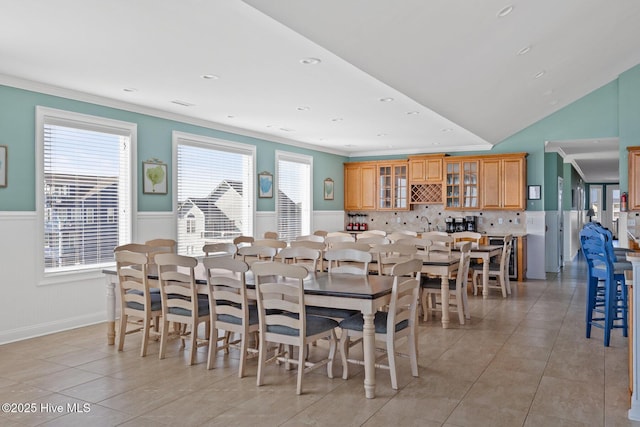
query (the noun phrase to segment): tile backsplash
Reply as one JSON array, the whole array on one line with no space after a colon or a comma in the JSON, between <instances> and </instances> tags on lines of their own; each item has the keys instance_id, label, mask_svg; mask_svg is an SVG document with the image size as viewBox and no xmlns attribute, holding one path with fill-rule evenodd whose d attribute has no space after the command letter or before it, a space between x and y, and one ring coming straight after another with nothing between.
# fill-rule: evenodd
<instances>
[{"instance_id":1,"label":"tile backsplash","mask_svg":"<svg viewBox=\"0 0 640 427\"><path fill-rule=\"evenodd\" d=\"M508 233L513 234L526 233L526 211L452 211L444 210L442 205L434 205L418 205L408 211L377 211L347 212L347 214L362 214L362 216L351 218L356 222L360 222L365 214L369 229L380 229L389 232L400 230L410 230L418 232L423 232L431 230L445 230L445 218L449 216L453 217L478 216L477 231L488 234L495 233L503 234ZM345 227L349 220L349 216L345 214Z\"/></svg>"}]
</instances>

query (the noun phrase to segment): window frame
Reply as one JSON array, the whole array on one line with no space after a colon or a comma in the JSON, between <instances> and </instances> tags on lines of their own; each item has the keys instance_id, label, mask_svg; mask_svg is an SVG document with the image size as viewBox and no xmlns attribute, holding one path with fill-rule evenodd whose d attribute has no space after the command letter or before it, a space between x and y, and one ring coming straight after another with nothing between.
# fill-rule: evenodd
<instances>
[{"instance_id":1,"label":"window frame","mask_svg":"<svg viewBox=\"0 0 640 427\"><path fill-rule=\"evenodd\" d=\"M182 144L208 149L231 152L250 156L251 160L251 164L249 168L248 187L248 199L251 203L249 216L251 221L250 230L251 235L255 234L257 205L256 198L256 157L257 147L254 145L220 139L212 137L178 131L172 131L172 169L171 173L172 185L172 202L174 207L173 218L176 241L178 241L178 249L180 246L179 240L180 227L178 219L178 161L178 146Z\"/></svg>"},{"instance_id":2,"label":"window frame","mask_svg":"<svg viewBox=\"0 0 640 427\"><path fill-rule=\"evenodd\" d=\"M102 269L106 266L114 265L110 263L73 267L59 271L45 272L44 253L45 232L44 225L45 216L44 197L45 188L44 155L45 134L44 129L45 124L52 124L87 130L112 133L129 137L129 174L128 179L130 192L128 213L125 220L129 236L133 239L136 234L136 230L134 218L137 212L137 170L136 166L137 140L137 124L108 118L41 106L36 106L35 132L36 140L36 211L38 225L37 232L36 269L38 276L38 286L73 282L102 277Z\"/></svg>"},{"instance_id":3,"label":"window frame","mask_svg":"<svg viewBox=\"0 0 640 427\"><path fill-rule=\"evenodd\" d=\"M280 187L279 180L280 176L279 165L279 160L308 164L309 166L309 186L308 190L309 206L308 218L309 224L309 235L314 228L313 223L313 216L314 208L313 204L314 200L313 187L314 187L313 156L281 150L275 150L275 166L276 176L274 180L275 206L275 214L276 228L279 223L280 214L279 203L280 194L279 187Z\"/></svg>"}]
</instances>

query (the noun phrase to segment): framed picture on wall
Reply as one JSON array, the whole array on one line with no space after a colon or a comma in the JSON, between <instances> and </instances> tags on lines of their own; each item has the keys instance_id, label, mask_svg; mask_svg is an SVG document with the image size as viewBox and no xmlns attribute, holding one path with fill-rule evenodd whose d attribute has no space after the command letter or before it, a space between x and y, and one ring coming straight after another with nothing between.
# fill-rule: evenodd
<instances>
[{"instance_id":1,"label":"framed picture on wall","mask_svg":"<svg viewBox=\"0 0 640 427\"><path fill-rule=\"evenodd\" d=\"M7 187L7 171L8 147L4 145L0 145L0 187Z\"/></svg>"},{"instance_id":2,"label":"framed picture on wall","mask_svg":"<svg viewBox=\"0 0 640 427\"><path fill-rule=\"evenodd\" d=\"M324 185L323 189L324 195L324 200L334 200L334 183L333 179L329 178L328 178L324 180Z\"/></svg>"},{"instance_id":3,"label":"framed picture on wall","mask_svg":"<svg viewBox=\"0 0 640 427\"><path fill-rule=\"evenodd\" d=\"M167 166L165 163L157 162L143 162L143 194L155 194L166 195L168 191L167 188Z\"/></svg>"},{"instance_id":4,"label":"framed picture on wall","mask_svg":"<svg viewBox=\"0 0 640 427\"><path fill-rule=\"evenodd\" d=\"M258 174L259 198L269 198L273 197L273 175L268 172L262 172Z\"/></svg>"},{"instance_id":5,"label":"framed picture on wall","mask_svg":"<svg viewBox=\"0 0 640 427\"><path fill-rule=\"evenodd\" d=\"M541 198L541 185L529 185L528 188L528 199L531 200L540 200Z\"/></svg>"}]
</instances>

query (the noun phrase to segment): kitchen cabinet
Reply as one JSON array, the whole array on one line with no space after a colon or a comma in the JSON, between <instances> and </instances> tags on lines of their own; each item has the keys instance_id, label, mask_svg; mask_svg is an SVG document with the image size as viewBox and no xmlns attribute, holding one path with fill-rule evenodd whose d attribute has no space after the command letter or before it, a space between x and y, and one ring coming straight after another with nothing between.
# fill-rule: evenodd
<instances>
[{"instance_id":1,"label":"kitchen cabinet","mask_svg":"<svg viewBox=\"0 0 640 427\"><path fill-rule=\"evenodd\" d=\"M470 210L480 209L480 179L479 175L480 169L480 162L479 158L452 157L444 160L444 175L443 196L445 209Z\"/></svg>"},{"instance_id":2,"label":"kitchen cabinet","mask_svg":"<svg viewBox=\"0 0 640 427\"><path fill-rule=\"evenodd\" d=\"M376 209L376 190L377 170L375 162L355 162L353 163L345 163L344 168L344 208L347 211L360 210L372 210Z\"/></svg>"},{"instance_id":3,"label":"kitchen cabinet","mask_svg":"<svg viewBox=\"0 0 640 427\"><path fill-rule=\"evenodd\" d=\"M410 197L410 204L423 204L442 203L443 160L445 154L435 154L431 155L425 155L409 156L409 175Z\"/></svg>"},{"instance_id":4,"label":"kitchen cabinet","mask_svg":"<svg viewBox=\"0 0 640 427\"><path fill-rule=\"evenodd\" d=\"M378 191L377 206L377 210L408 210L409 206L408 161L393 161L377 164L377 187Z\"/></svg>"},{"instance_id":5,"label":"kitchen cabinet","mask_svg":"<svg viewBox=\"0 0 640 427\"><path fill-rule=\"evenodd\" d=\"M627 147L628 153L628 210L640 210L640 186L638 182L640 179L640 146L635 146L633 147Z\"/></svg>"},{"instance_id":6,"label":"kitchen cabinet","mask_svg":"<svg viewBox=\"0 0 640 427\"><path fill-rule=\"evenodd\" d=\"M525 159L526 153L519 153L510 155L488 156L482 158L481 162L482 174L481 172L482 209L495 209L524 210L526 206L525 196L526 180L526 164Z\"/></svg>"}]
</instances>

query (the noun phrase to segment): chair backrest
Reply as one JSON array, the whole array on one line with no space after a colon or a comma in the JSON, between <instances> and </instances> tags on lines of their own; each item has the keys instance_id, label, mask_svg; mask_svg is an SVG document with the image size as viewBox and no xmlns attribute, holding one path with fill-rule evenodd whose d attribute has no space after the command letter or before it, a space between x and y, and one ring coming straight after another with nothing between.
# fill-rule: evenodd
<instances>
[{"instance_id":1,"label":"chair backrest","mask_svg":"<svg viewBox=\"0 0 640 427\"><path fill-rule=\"evenodd\" d=\"M512 246L512 235L508 234L504 236L503 250L500 259L500 266L501 270L504 274L508 275L508 267Z\"/></svg>"},{"instance_id":2,"label":"chair backrest","mask_svg":"<svg viewBox=\"0 0 640 427\"><path fill-rule=\"evenodd\" d=\"M203 316L198 311L198 296L199 290L195 280L194 270L198 263L197 258L174 254L162 253L156 255L156 263L158 266L158 276L160 284L162 303L162 310L164 318L170 321L172 318L181 317L197 318ZM208 294L208 291L202 290L204 295Z\"/></svg>"},{"instance_id":3,"label":"chair backrest","mask_svg":"<svg viewBox=\"0 0 640 427\"><path fill-rule=\"evenodd\" d=\"M151 250L151 249L148 245L135 243L128 243L130 244L126 244L118 246L114 248L114 253L121 251L126 251L139 253L148 254Z\"/></svg>"},{"instance_id":4,"label":"chair backrest","mask_svg":"<svg viewBox=\"0 0 640 427\"><path fill-rule=\"evenodd\" d=\"M469 231L465 231L461 232L455 232L450 235L454 240L454 247L460 246L461 242L466 242L468 241L472 243L471 247L476 248L479 246L482 235L481 233Z\"/></svg>"},{"instance_id":5,"label":"chair backrest","mask_svg":"<svg viewBox=\"0 0 640 427\"><path fill-rule=\"evenodd\" d=\"M325 243L327 247L327 248L331 248L333 244L340 242L355 242L355 238L351 235L346 233L340 233L332 235L330 232L325 239Z\"/></svg>"},{"instance_id":6,"label":"chair backrest","mask_svg":"<svg viewBox=\"0 0 640 427\"><path fill-rule=\"evenodd\" d=\"M361 251L369 251L371 247L371 245L367 243L353 242L336 242L338 243L333 243L330 248L331 249L353 249Z\"/></svg>"},{"instance_id":7,"label":"chair backrest","mask_svg":"<svg viewBox=\"0 0 640 427\"><path fill-rule=\"evenodd\" d=\"M306 329L306 316L304 300L304 292L303 279L309 274L304 267L276 262L262 262L254 264L251 268L254 274L261 334L265 337L265 341L269 340L269 334L278 334L277 330L298 330L298 335L301 339Z\"/></svg>"},{"instance_id":8,"label":"chair backrest","mask_svg":"<svg viewBox=\"0 0 640 427\"><path fill-rule=\"evenodd\" d=\"M233 239L233 243L238 249L241 247L248 246L252 245L255 239L251 236L242 235Z\"/></svg>"},{"instance_id":9,"label":"chair backrest","mask_svg":"<svg viewBox=\"0 0 640 427\"><path fill-rule=\"evenodd\" d=\"M404 245L410 245L416 247L416 254L428 254L428 248L433 243L429 240L422 238L415 237L411 237L407 236L407 237L396 241L396 243Z\"/></svg>"},{"instance_id":10,"label":"chair backrest","mask_svg":"<svg viewBox=\"0 0 640 427\"><path fill-rule=\"evenodd\" d=\"M243 261L229 257L212 257L203 259L203 264L206 271L209 295L209 304L212 315L213 322L219 321L218 316L231 316L239 319L243 322L249 320L248 301L246 291L246 277L245 273L249 270L248 264ZM227 318L225 323L233 323L231 319ZM224 321L224 317L219 320Z\"/></svg>"},{"instance_id":11,"label":"chair backrest","mask_svg":"<svg viewBox=\"0 0 640 427\"><path fill-rule=\"evenodd\" d=\"M296 237L294 241L308 241L324 243L325 238L324 237L324 236L312 234L313 235L301 235Z\"/></svg>"},{"instance_id":12,"label":"chair backrest","mask_svg":"<svg viewBox=\"0 0 640 427\"><path fill-rule=\"evenodd\" d=\"M315 230L313 234L319 236L326 237L328 234L328 232L324 230Z\"/></svg>"},{"instance_id":13,"label":"chair backrest","mask_svg":"<svg viewBox=\"0 0 640 427\"><path fill-rule=\"evenodd\" d=\"M386 231L381 230L377 230L373 229L375 230L368 230L361 233L358 233L356 236L357 239L368 237L376 236L380 236L384 237L387 235Z\"/></svg>"},{"instance_id":14,"label":"chair backrest","mask_svg":"<svg viewBox=\"0 0 640 427\"><path fill-rule=\"evenodd\" d=\"M122 309L128 308L136 310L145 310L151 307L150 291L147 279L147 272L148 256L143 252L135 252L121 249L115 252L116 266Z\"/></svg>"},{"instance_id":15,"label":"chair backrest","mask_svg":"<svg viewBox=\"0 0 640 427\"><path fill-rule=\"evenodd\" d=\"M241 260L250 264L258 260L268 260L272 261L277 252L277 249L272 247L266 246L243 246L238 248L237 255Z\"/></svg>"},{"instance_id":16,"label":"chair backrest","mask_svg":"<svg viewBox=\"0 0 640 427\"><path fill-rule=\"evenodd\" d=\"M412 231L408 230L396 230L386 236L392 243L403 238L406 238L407 236L412 237L417 237L417 232Z\"/></svg>"},{"instance_id":17,"label":"chair backrest","mask_svg":"<svg viewBox=\"0 0 640 427\"><path fill-rule=\"evenodd\" d=\"M400 324L405 321L408 322L409 328L415 328L417 321L417 307L420 278L420 272L422 268L422 262L417 259L412 259L395 265L391 273L394 277L392 292L387 317L387 334L394 335Z\"/></svg>"},{"instance_id":18,"label":"chair backrest","mask_svg":"<svg viewBox=\"0 0 640 427\"><path fill-rule=\"evenodd\" d=\"M342 273L364 275L368 275L369 264L372 259L372 254L367 251L362 251L355 249L328 249L325 253L325 259L329 261L328 268L328 273Z\"/></svg>"},{"instance_id":19,"label":"chair backrest","mask_svg":"<svg viewBox=\"0 0 640 427\"><path fill-rule=\"evenodd\" d=\"M305 267L310 272L316 272L318 261L321 255L321 250L308 248L303 246L298 246L294 247L288 247L281 250L277 255L283 263L288 260L292 260L293 264Z\"/></svg>"},{"instance_id":20,"label":"chair backrest","mask_svg":"<svg viewBox=\"0 0 640 427\"><path fill-rule=\"evenodd\" d=\"M254 241L252 245L253 246L258 246L275 248L278 251L283 248L287 247L287 242L275 239L259 239Z\"/></svg>"},{"instance_id":21,"label":"chair backrest","mask_svg":"<svg viewBox=\"0 0 640 427\"><path fill-rule=\"evenodd\" d=\"M429 253L434 253L451 254L452 249L453 245L453 238L447 235L446 236L438 235L433 234L426 238L428 240L431 242L428 249Z\"/></svg>"},{"instance_id":22,"label":"chair backrest","mask_svg":"<svg viewBox=\"0 0 640 427\"><path fill-rule=\"evenodd\" d=\"M223 256L227 255L234 256L237 252L237 247L232 243L210 243L203 246L202 250L205 254L206 257L213 256Z\"/></svg>"},{"instance_id":23,"label":"chair backrest","mask_svg":"<svg viewBox=\"0 0 640 427\"><path fill-rule=\"evenodd\" d=\"M372 236L374 235L366 237L359 238L355 241L360 244L377 245L381 245L390 243L389 239L383 236L377 235L379 236Z\"/></svg>"},{"instance_id":24,"label":"chair backrest","mask_svg":"<svg viewBox=\"0 0 640 427\"><path fill-rule=\"evenodd\" d=\"M264 231L263 238L266 239L278 239L278 233L274 231L266 231L265 233Z\"/></svg>"},{"instance_id":25,"label":"chair backrest","mask_svg":"<svg viewBox=\"0 0 640 427\"><path fill-rule=\"evenodd\" d=\"M155 255L162 253L176 253L177 246L177 242L172 239L159 238L146 241L145 245L149 246L150 250L148 254L150 264L155 264Z\"/></svg>"},{"instance_id":26,"label":"chair backrest","mask_svg":"<svg viewBox=\"0 0 640 427\"><path fill-rule=\"evenodd\" d=\"M290 246L293 247L303 247L324 251L326 247L324 242L318 242L310 240L296 240L290 242Z\"/></svg>"}]
</instances>

